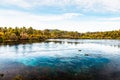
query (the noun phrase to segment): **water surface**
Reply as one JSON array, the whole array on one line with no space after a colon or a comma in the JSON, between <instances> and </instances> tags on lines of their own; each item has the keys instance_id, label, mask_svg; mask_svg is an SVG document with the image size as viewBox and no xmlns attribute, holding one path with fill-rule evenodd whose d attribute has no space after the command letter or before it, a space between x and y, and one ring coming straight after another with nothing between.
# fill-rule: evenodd
<instances>
[{"instance_id":1,"label":"water surface","mask_svg":"<svg viewBox=\"0 0 120 80\"><path fill-rule=\"evenodd\" d=\"M82 40L76 39L78 40L68 39L50 39L50 40L43 42L37 43L23 44L5 45L1 45L0 48L0 80L119 80L120 78L120 40Z\"/></svg>"}]
</instances>

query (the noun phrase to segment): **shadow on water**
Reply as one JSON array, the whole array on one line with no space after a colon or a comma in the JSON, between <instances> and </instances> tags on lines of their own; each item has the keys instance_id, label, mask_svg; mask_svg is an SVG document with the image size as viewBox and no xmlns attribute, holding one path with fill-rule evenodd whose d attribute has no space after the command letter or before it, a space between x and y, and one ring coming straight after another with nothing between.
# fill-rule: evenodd
<instances>
[{"instance_id":1,"label":"shadow on water","mask_svg":"<svg viewBox=\"0 0 120 80\"><path fill-rule=\"evenodd\" d=\"M45 41L41 41L31 40L33 41L27 40L23 40L21 41L9 42L0 43L0 46L8 46L6 45L12 46L22 44L26 45L27 44L40 43Z\"/></svg>"}]
</instances>

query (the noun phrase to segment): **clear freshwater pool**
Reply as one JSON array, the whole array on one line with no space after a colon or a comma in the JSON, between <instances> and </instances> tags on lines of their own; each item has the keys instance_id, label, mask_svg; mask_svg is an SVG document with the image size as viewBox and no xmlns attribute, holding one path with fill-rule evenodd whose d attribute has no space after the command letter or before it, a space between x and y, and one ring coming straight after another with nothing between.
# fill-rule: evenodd
<instances>
[{"instance_id":1,"label":"clear freshwater pool","mask_svg":"<svg viewBox=\"0 0 120 80\"><path fill-rule=\"evenodd\" d=\"M120 80L120 40L93 40L85 39L87 40L76 39L78 40L70 39L50 39L46 41L39 43L33 43L29 44L29 43L24 44L4 45L0 45L0 80Z\"/></svg>"}]
</instances>

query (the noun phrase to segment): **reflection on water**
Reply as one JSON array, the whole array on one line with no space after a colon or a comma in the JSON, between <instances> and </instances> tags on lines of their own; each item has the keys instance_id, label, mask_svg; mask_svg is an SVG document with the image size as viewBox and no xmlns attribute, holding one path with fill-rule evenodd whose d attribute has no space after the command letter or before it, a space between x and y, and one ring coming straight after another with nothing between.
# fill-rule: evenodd
<instances>
[{"instance_id":1,"label":"reflection on water","mask_svg":"<svg viewBox=\"0 0 120 80\"><path fill-rule=\"evenodd\" d=\"M120 52L120 47L119 49L120 41L118 40L85 40L59 39L51 39L47 41L39 43L21 44L9 45L1 45L0 48L0 80L119 80L120 78Z\"/></svg>"}]
</instances>

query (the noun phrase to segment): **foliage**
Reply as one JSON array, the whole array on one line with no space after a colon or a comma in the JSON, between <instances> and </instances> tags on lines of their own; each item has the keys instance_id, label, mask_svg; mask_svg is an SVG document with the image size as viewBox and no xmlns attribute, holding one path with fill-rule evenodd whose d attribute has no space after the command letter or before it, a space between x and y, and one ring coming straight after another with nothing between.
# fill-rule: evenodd
<instances>
[{"instance_id":1,"label":"foliage","mask_svg":"<svg viewBox=\"0 0 120 80\"><path fill-rule=\"evenodd\" d=\"M116 31L112 31L98 32L90 32L82 34L80 38L87 39L120 39L120 30L114 30Z\"/></svg>"},{"instance_id":2,"label":"foliage","mask_svg":"<svg viewBox=\"0 0 120 80\"><path fill-rule=\"evenodd\" d=\"M6 28L8 27L0 27L0 42L5 42L14 41L29 40L39 40L37 41L48 39L59 39L57 38L62 39L120 39L120 30L111 31L99 32L92 32L82 33L71 31L65 31L54 29L55 30L48 29L42 30L38 30L34 29L31 27L28 28L24 27L18 28L20 27L11 28L13 27Z\"/></svg>"}]
</instances>

